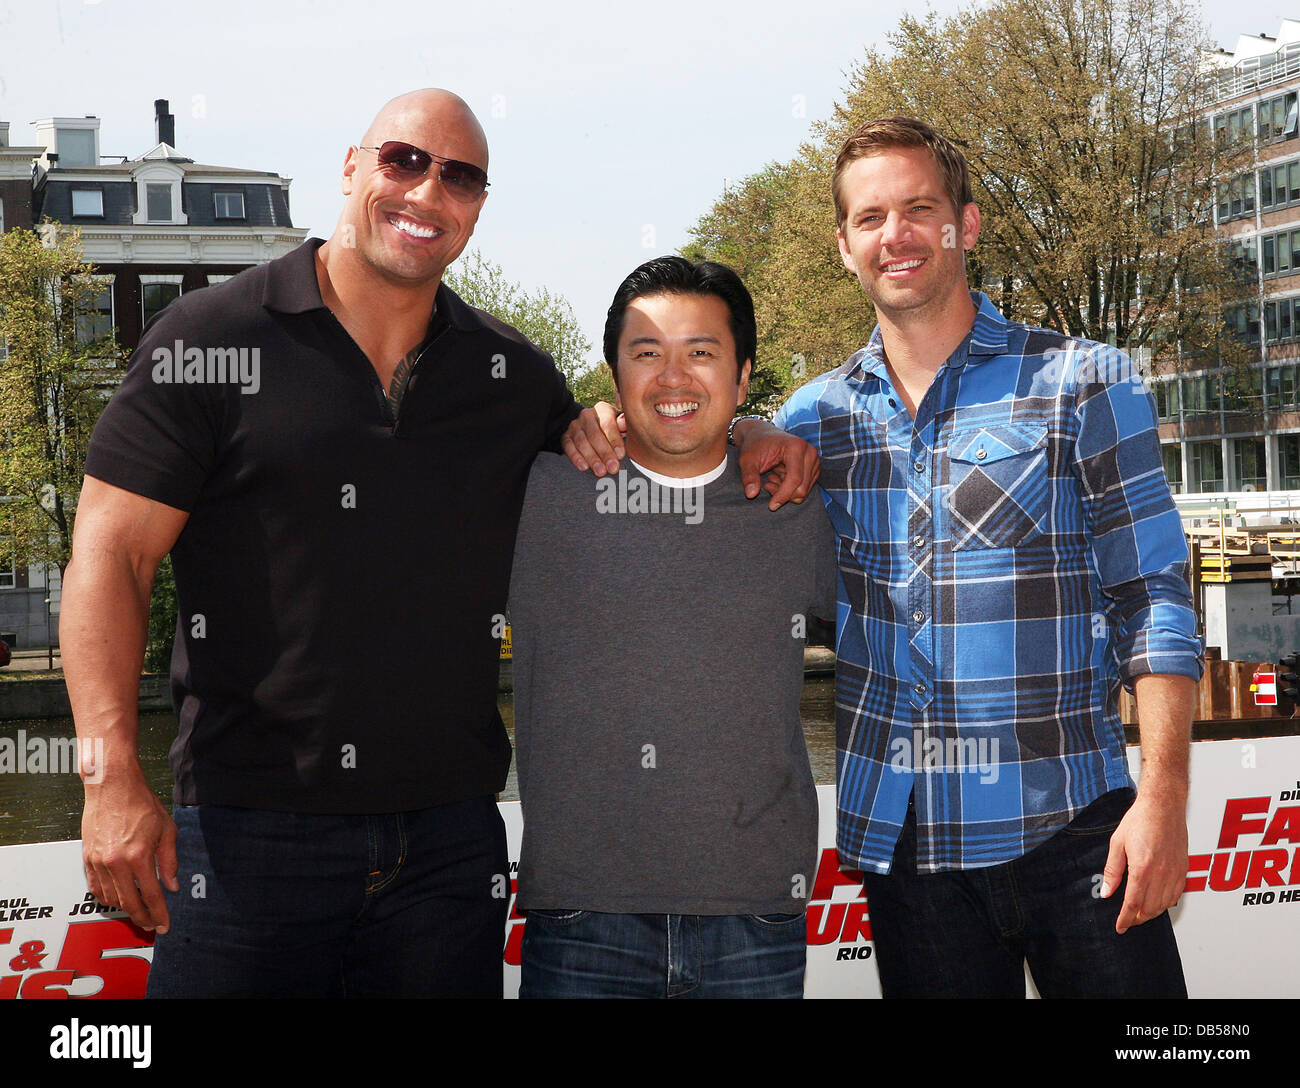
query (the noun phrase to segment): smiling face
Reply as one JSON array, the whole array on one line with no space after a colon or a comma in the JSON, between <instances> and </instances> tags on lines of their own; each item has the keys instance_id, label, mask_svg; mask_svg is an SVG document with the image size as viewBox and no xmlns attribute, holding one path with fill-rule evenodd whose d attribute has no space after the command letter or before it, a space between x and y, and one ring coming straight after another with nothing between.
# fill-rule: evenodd
<instances>
[{"instance_id":1,"label":"smiling face","mask_svg":"<svg viewBox=\"0 0 1300 1088\"><path fill-rule=\"evenodd\" d=\"M746 398L751 361L746 359L739 372L728 304L715 295L660 294L635 298L627 306L620 335L617 367L618 407L625 413L628 426L626 438L628 453L640 465L665 475L682 478L700 475L717 467L725 457L727 430L737 406Z\"/></svg>"},{"instance_id":2,"label":"smiling face","mask_svg":"<svg viewBox=\"0 0 1300 1088\"><path fill-rule=\"evenodd\" d=\"M457 159L487 170L487 147L481 128L462 100L447 92L425 91L402 96L387 105L364 136L360 146L349 149L343 171L343 191L348 197L341 224L350 228L357 254L371 269L390 281L407 284L439 281L447 266L460 255L473 232L486 194L467 204L451 196L439 180L436 161L422 178L379 163L375 152L364 148L378 147L387 141L402 141L444 158Z\"/></svg>"},{"instance_id":3,"label":"smiling face","mask_svg":"<svg viewBox=\"0 0 1300 1088\"><path fill-rule=\"evenodd\" d=\"M968 203L958 216L946 192L935 156L926 148L894 147L854 160L843 173L840 184L846 218L837 235L843 264L856 275L884 321L928 316L969 303L963 253L975 244L980 226L977 206Z\"/></svg>"}]
</instances>

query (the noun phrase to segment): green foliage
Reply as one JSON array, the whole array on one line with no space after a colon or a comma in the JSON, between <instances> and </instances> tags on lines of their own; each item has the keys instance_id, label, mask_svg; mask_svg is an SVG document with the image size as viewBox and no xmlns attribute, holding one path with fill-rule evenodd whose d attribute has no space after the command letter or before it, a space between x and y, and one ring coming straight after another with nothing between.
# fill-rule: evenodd
<instances>
[{"instance_id":1,"label":"green foliage","mask_svg":"<svg viewBox=\"0 0 1300 1088\"><path fill-rule=\"evenodd\" d=\"M47 223L36 232L18 229L0 235L0 344L8 346L0 361L0 525L0 538L6 539L19 564L49 562L63 569L71 552L72 520L81 486L86 448L95 422L106 401L104 365L115 366L120 355L111 335L102 341L86 342L84 321L103 285L93 278L94 269L81 259L79 232L60 230Z\"/></svg>"},{"instance_id":2,"label":"green foliage","mask_svg":"<svg viewBox=\"0 0 1300 1088\"><path fill-rule=\"evenodd\" d=\"M591 406L600 400L611 404L615 403L616 390L610 368L602 362L579 375L570 382L575 399L585 406Z\"/></svg>"},{"instance_id":3,"label":"green foliage","mask_svg":"<svg viewBox=\"0 0 1300 1088\"><path fill-rule=\"evenodd\" d=\"M865 343L875 320L872 307L838 254L830 184L835 158L846 137L868 119L901 115L925 119L961 147L970 164L974 198L982 213L981 239L966 259L971 285L983 288L1009 317L1087 337L1152 349L1157 365L1185 366L1198 355L1234 360L1235 346L1222 335L1222 312L1252 294L1214 234L1211 210L1219 184L1248 166L1241 146L1213 140L1194 120L1205 115L1216 91L1200 60L1205 38L1196 8L1185 0L992 0L947 16L903 17L883 48L872 48L852 70L841 101L790 163L774 163L729 189L695 226L684 255L726 262L740 272L756 301L760 349L748 407L760 411L809 378L839 363Z\"/></svg>"},{"instance_id":4,"label":"green foliage","mask_svg":"<svg viewBox=\"0 0 1300 1088\"><path fill-rule=\"evenodd\" d=\"M443 277L447 285L469 304L485 311L514 328L551 355L557 366L572 386L574 379L589 366L590 343L583 334L575 314L567 300L544 287L534 292L527 291L521 285L507 281L501 267L474 250L462 257Z\"/></svg>"},{"instance_id":5,"label":"green foliage","mask_svg":"<svg viewBox=\"0 0 1300 1088\"><path fill-rule=\"evenodd\" d=\"M177 623L177 595L170 555L163 557L155 574L149 609L145 667L145 671L165 673L169 671Z\"/></svg>"}]
</instances>

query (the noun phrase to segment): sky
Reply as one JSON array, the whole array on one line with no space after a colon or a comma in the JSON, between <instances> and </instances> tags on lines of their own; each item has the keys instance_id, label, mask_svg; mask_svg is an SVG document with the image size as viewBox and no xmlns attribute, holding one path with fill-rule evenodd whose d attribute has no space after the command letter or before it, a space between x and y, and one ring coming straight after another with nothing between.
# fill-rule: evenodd
<instances>
[{"instance_id":1,"label":"sky","mask_svg":"<svg viewBox=\"0 0 1300 1088\"><path fill-rule=\"evenodd\" d=\"M946 0L926 5L895 0L725 0L621 5L597 2L420 4L393 0L224 0L220 5L171 0L0 0L0 120L9 121L11 144L34 143L33 121L47 116L99 116L101 154L138 156L154 145L153 100L169 100L180 152L201 163L271 171L294 178L290 193L294 224L324 238L332 231L342 203L338 180L344 155L385 100L420 86L446 86L466 99L488 132L492 186L470 246L502 266L508 278L531 290L544 286L571 302L597 361L606 308L620 280L643 260L678 250L727 185L776 160L789 160L841 97L852 68L885 39L904 14L950 13L962 5ZM1240 33L1276 33L1280 20L1300 14L1265 0L1210 0L1202 9L1213 40L1232 50Z\"/></svg>"}]
</instances>

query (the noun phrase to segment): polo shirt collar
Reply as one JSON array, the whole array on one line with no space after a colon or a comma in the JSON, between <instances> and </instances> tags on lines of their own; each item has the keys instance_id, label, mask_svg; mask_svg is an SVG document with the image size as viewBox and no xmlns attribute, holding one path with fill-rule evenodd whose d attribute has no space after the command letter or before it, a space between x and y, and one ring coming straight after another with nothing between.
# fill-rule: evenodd
<instances>
[{"instance_id":1,"label":"polo shirt collar","mask_svg":"<svg viewBox=\"0 0 1300 1088\"><path fill-rule=\"evenodd\" d=\"M265 308L288 314L299 314L325 308L320 292L315 269L315 255L325 239L309 238L289 254L267 265L267 276L262 302ZM436 297L436 312L452 326L463 332L481 331L486 327L473 309L461 300L445 283L440 283Z\"/></svg>"},{"instance_id":2,"label":"polo shirt collar","mask_svg":"<svg viewBox=\"0 0 1300 1088\"><path fill-rule=\"evenodd\" d=\"M952 366L975 365L989 357L1005 354L1008 349L1008 322L983 292L971 291L970 297L977 310L972 329L947 362ZM876 325L868 344L849 360L848 376L852 377L858 372L882 377L886 374L885 355L880 327Z\"/></svg>"}]
</instances>

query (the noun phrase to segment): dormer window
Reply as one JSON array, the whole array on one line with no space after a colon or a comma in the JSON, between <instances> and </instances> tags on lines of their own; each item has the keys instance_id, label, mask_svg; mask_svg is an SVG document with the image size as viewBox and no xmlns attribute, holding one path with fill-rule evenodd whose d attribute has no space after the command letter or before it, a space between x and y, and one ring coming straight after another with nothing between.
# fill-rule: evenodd
<instances>
[{"instance_id":1,"label":"dormer window","mask_svg":"<svg viewBox=\"0 0 1300 1088\"><path fill-rule=\"evenodd\" d=\"M185 225L188 217L182 209L182 169L173 163L162 161L145 161L133 173L133 179L136 185L136 210L131 222L139 225L152 224Z\"/></svg>"},{"instance_id":2,"label":"dormer window","mask_svg":"<svg viewBox=\"0 0 1300 1088\"><path fill-rule=\"evenodd\" d=\"M103 217L103 192L98 189L73 189L71 194L72 200L72 216L77 217Z\"/></svg>"},{"instance_id":3,"label":"dormer window","mask_svg":"<svg viewBox=\"0 0 1300 1088\"><path fill-rule=\"evenodd\" d=\"M147 219L151 222L172 222L172 185L151 183L146 185L147 211Z\"/></svg>"},{"instance_id":4,"label":"dormer window","mask_svg":"<svg viewBox=\"0 0 1300 1088\"><path fill-rule=\"evenodd\" d=\"M214 214L216 219L245 219L244 196L242 192L215 192L214 197Z\"/></svg>"}]
</instances>

